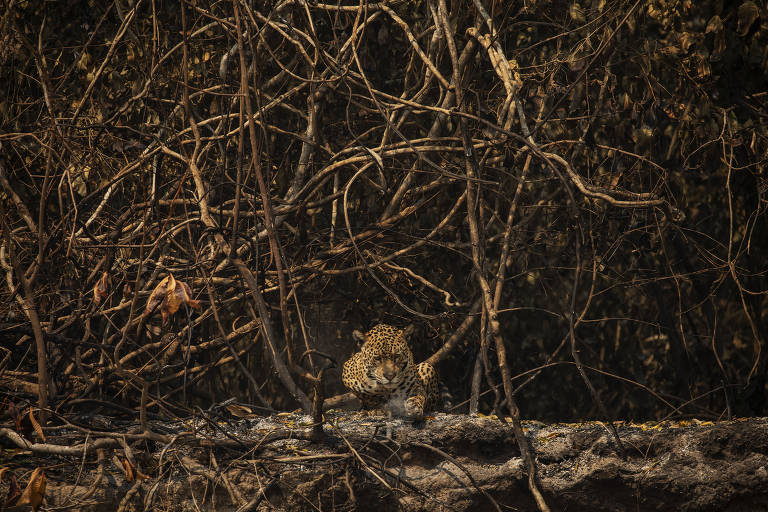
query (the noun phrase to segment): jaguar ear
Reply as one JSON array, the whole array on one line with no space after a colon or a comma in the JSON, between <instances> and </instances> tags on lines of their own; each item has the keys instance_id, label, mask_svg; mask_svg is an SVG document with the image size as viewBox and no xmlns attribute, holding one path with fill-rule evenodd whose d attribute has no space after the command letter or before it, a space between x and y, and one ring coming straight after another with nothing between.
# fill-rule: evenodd
<instances>
[{"instance_id":1,"label":"jaguar ear","mask_svg":"<svg viewBox=\"0 0 768 512\"><path fill-rule=\"evenodd\" d=\"M352 334L354 339L358 342L358 345L361 345L365 343L366 339L364 334L358 330L354 330Z\"/></svg>"},{"instance_id":2,"label":"jaguar ear","mask_svg":"<svg viewBox=\"0 0 768 512\"><path fill-rule=\"evenodd\" d=\"M415 327L413 324L409 324L403 331L403 335L406 339L410 337L413 333L415 329Z\"/></svg>"}]
</instances>

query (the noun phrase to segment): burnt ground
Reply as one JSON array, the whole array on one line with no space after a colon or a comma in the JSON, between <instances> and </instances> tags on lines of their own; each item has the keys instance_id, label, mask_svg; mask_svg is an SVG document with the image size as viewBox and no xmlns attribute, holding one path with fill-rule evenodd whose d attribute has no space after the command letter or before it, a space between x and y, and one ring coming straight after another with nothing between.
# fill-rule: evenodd
<instances>
[{"instance_id":1,"label":"burnt ground","mask_svg":"<svg viewBox=\"0 0 768 512\"><path fill-rule=\"evenodd\" d=\"M312 440L309 416L286 414L268 418L151 423L153 435L140 434L137 427L110 425L110 430L125 433L125 438L105 430L63 428L49 432L46 441L20 448L10 429L0 429L1 464L13 472L23 490L33 468L43 467L47 478L44 509L97 511L276 510L480 510L537 510L527 486L527 475L510 426L495 418L440 414L419 424L356 413L329 412L321 440ZM751 418L718 423L691 421L617 425L626 456L620 456L604 423L550 424L524 422L526 433L536 450L541 490L552 510L635 511L675 510L686 511L768 511L768 418ZM0 499L8 495L10 472L6 471L0 484ZM51 445L65 446L71 453L53 455Z\"/></svg>"}]
</instances>

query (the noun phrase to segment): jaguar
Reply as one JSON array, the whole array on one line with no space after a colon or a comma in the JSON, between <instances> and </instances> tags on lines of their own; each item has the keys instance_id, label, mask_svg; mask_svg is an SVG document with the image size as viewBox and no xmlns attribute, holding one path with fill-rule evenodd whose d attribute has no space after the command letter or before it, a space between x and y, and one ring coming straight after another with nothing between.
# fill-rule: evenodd
<instances>
[{"instance_id":1,"label":"jaguar","mask_svg":"<svg viewBox=\"0 0 768 512\"><path fill-rule=\"evenodd\" d=\"M362 344L361 349L345 362L342 373L342 381L361 401L364 409L371 410L375 413L386 410L394 415L417 419L422 418L426 412L432 411L437 407L438 395L438 376L433 366L426 362L414 364L414 358L407 341L413 331L413 325L403 330L387 324L378 324L364 334L357 330L353 331L353 337Z\"/></svg>"}]
</instances>

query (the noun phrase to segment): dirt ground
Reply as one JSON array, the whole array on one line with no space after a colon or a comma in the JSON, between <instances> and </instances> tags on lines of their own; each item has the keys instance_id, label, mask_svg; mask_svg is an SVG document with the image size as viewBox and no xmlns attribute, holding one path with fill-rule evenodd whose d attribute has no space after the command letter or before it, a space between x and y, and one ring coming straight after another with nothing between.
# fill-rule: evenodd
<instances>
[{"instance_id":1,"label":"dirt ground","mask_svg":"<svg viewBox=\"0 0 768 512\"><path fill-rule=\"evenodd\" d=\"M35 467L43 467L47 480L43 510L123 511L366 510L507 510L532 511L537 509L528 489L526 472L510 426L495 418L440 414L421 423L350 413L327 413L322 438L312 438L309 416L286 414L262 418L153 424L150 439L134 426L111 426L125 437L105 430L65 429L23 449L8 429L0 429L1 466L8 468L0 484L0 496L5 502L12 472L22 490ZM635 511L656 510L705 511L768 511L768 418L754 418L715 423L694 421L617 425L625 456L620 455L604 423L556 424L524 422L525 431L536 451L540 487L551 510ZM66 447L67 454L50 454L53 445ZM14 505L4 510L28 510Z\"/></svg>"}]
</instances>

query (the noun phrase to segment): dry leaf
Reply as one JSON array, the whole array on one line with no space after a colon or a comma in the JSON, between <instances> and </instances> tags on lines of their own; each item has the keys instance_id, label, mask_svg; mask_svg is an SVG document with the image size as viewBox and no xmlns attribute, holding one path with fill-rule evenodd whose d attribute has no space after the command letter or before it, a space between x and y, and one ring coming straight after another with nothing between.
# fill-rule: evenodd
<instances>
[{"instance_id":1,"label":"dry leaf","mask_svg":"<svg viewBox=\"0 0 768 512\"><path fill-rule=\"evenodd\" d=\"M191 298L192 292L189 286L185 282L177 281L176 294L189 306L195 309L199 310L201 309L200 302Z\"/></svg>"},{"instance_id":2,"label":"dry leaf","mask_svg":"<svg viewBox=\"0 0 768 512\"><path fill-rule=\"evenodd\" d=\"M108 275L106 271L104 271L100 279L95 284L93 289L94 297L94 301L97 305L102 300L100 299L108 297Z\"/></svg>"},{"instance_id":3,"label":"dry leaf","mask_svg":"<svg viewBox=\"0 0 768 512\"><path fill-rule=\"evenodd\" d=\"M39 438L44 442L47 442L41 426L34 416L32 407L30 408L28 416L33 427Z\"/></svg>"},{"instance_id":4,"label":"dry leaf","mask_svg":"<svg viewBox=\"0 0 768 512\"><path fill-rule=\"evenodd\" d=\"M741 36L746 36L754 22L759 18L760 14L759 8L757 6L753 1L746 1L738 9L738 22L737 33Z\"/></svg>"},{"instance_id":5,"label":"dry leaf","mask_svg":"<svg viewBox=\"0 0 768 512\"><path fill-rule=\"evenodd\" d=\"M125 473L126 481L129 482L133 482L135 479L133 466L128 459L122 459L123 469Z\"/></svg>"},{"instance_id":6,"label":"dry leaf","mask_svg":"<svg viewBox=\"0 0 768 512\"><path fill-rule=\"evenodd\" d=\"M118 459L125 474L125 478L127 482L132 482L136 480L145 480L150 478L138 470L134 466L128 459Z\"/></svg>"},{"instance_id":7,"label":"dry leaf","mask_svg":"<svg viewBox=\"0 0 768 512\"><path fill-rule=\"evenodd\" d=\"M618 184L623 174L623 171L620 171L619 173L612 176L610 182L610 189L614 189Z\"/></svg>"},{"instance_id":8,"label":"dry leaf","mask_svg":"<svg viewBox=\"0 0 768 512\"><path fill-rule=\"evenodd\" d=\"M569 10L570 17L577 23L582 23L586 22L586 20L583 9L581 7L576 1L571 6Z\"/></svg>"},{"instance_id":9,"label":"dry leaf","mask_svg":"<svg viewBox=\"0 0 768 512\"><path fill-rule=\"evenodd\" d=\"M171 276L169 276L160 281L160 282L151 293L148 299L146 307L144 312L144 316L150 315L165 298L166 292L166 286L168 281Z\"/></svg>"},{"instance_id":10,"label":"dry leaf","mask_svg":"<svg viewBox=\"0 0 768 512\"><path fill-rule=\"evenodd\" d=\"M184 282L175 280L172 274L170 274L160 282L151 293L144 312L145 317L150 314L160 305L163 324L167 322L171 315L177 312L179 308L182 304L186 304L191 307L200 310L200 305L199 301L192 299L190 287Z\"/></svg>"},{"instance_id":11,"label":"dry leaf","mask_svg":"<svg viewBox=\"0 0 768 512\"><path fill-rule=\"evenodd\" d=\"M697 42L697 34L685 32L680 36L680 46L683 52L687 52L692 45Z\"/></svg>"},{"instance_id":12,"label":"dry leaf","mask_svg":"<svg viewBox=\"0 0 768 512\"><path fill-rule=\"evenodd\" d=\"M24 505L30 505L34 511L37 511L40 507L44 498L47 483L43 469L38 467L33 472L29 482L16 504L17 506Z\"/></svg>"},{"instance_id":13,"label":"dry leaf","mask_svg":"<svg viewBox=\"0 0 768 512\"><path fill-rule=\"evenodd\" d=\"M177 293L176 294L177 283L173 276L169 275L167 284L166 291L165 307L168 315L172 315L177 311L182 302ZM166 318L164 314L164 322Z\"/></svg>"},{"instance_id":14,"label":"dry leaf","mask_svg":"<svg viewBox=\"0 0 768 512\"><path fill-rule=\"evenodd\" d=\"M236 417L241 418L251 418L255 417L251 409L247 407L235 404L230 404L225 407L229 413Z\"/></svg>"},{"instance_id":15,"label":"dry leaf","mask_svg":"<svg viewBox=\"0 0 768 512\"><path fill-rule=\"evenodd\" d=\"M14 419L17 432L21 434L24 431L22 423L23 418L21 413L14 403L10 401L8 408L8 412L10 416Z\"/></svg>"},{"instance_id":16,"label":"dry leaf","mask_svg":"<svg viewBox=\"0 0 768 512\"><path fill-rule=\"evenodd\" d=\"M704 33L717 33L723 31L723 24L722 20L719 16L715 15L709 20Z\"/></svg>"}]
</instances>

